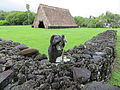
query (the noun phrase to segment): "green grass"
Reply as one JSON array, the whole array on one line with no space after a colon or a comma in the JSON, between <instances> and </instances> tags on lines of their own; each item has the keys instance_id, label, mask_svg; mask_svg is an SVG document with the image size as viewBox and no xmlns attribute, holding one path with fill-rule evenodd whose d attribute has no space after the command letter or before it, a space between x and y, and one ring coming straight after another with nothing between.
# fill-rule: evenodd
<instances>
[{"instance_id":1,"label":"green grass","mask_svg":"<svg viewBox=\"0 0 120 90\"><path fill-rule=\"evenodd\" d=\"M32 48L36 48L37 49L42 53L43 53L47 54L47 50L49 46L49 43L51 35L56 34L63 34L65 35L67 40L68 40L68 42L65 48L65 49L69 49L74 47L75 45L77 46L84 43L86 41L90 39L94 36L95 36L100 33L107 30L111 30L107 28L82 28L66 29L45 29L35 28L31 28L31 26L0 26L0 38L4 39L5 40L12 40L16 42L20 42L21 44L25 44L30 47ZM117 39L118 37L116 49L117 51L117 61L116 59L117 64L115 65L116 69L114 71L112 75L112 78L108 83L115 85L116 85L120 86L120 28L118 29L114 29L118 31L118 34Z\"/></svg>"},{"instance_id":2,"label":"green grass","mask_svg":"<svg viewBox=\"0 0 120 90\"><path fill-rule=\"evenodd\" d=\"M112 78L109 82L108 80L108 83L113 85L120 86L120 30L118 30L117 37L117 43L116 47L117 55L116 54L117 58L116 56L116 62L114 66L115 69L114 70L112 74Z\"/></svg>"},{"instance_id":3,"label":"green grass","mask_svg":"<svg viewBox=\"0 0 120 90\"><path fill-rule=\"evenodd\" d=\"M65 49L68 49L85 42L87 40L91 39L91 38L99 33L104 31L108 29L102 29L98 28L96 29L88 28L90 29L86 28L82 28L66 29L45 29L35 28L31 28L31 26L0 26L0 38L2 38L6 40L11 40L22 43L23 44L25 44L31 47L32 48L36 48L40 50L40 52L47 54L47 48L49 47L49 43L51 35L56 34L64 34L66 37L68 41L67 45L66 45Z\"/></svg>"}]
</instances>

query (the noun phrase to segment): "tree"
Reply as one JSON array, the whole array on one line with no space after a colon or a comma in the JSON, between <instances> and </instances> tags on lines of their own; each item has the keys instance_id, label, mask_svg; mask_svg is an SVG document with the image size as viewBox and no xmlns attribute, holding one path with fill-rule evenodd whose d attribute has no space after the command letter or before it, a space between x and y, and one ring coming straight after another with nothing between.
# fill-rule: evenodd
<instances>
[{"instance_id":1,"label":"tree","mask_svg":"<svg viewBox=\"0 0 120 90\"><path fill-rule=\"evenodd\" d=\"M27 25L28 23L27 17L28 18L27 16L28 12L18 11L16 11L11 13L6 17L6 22L7 20L9 24L14 25ZM29 18L29 24L32 24L33 21L35 16L35 13L29 12L30 17Z\"/></svg>"},{"instance_id":2,"label":"tree","mask_svg":"<svg viewBox=\"0 0 120 90\"><path fill-rule=\"evenodd\" d=\"M0 20L5 20L5 19L8 14L8 12L0 11Z\"/></svg>"},{"instance_id":3,"label":"tree","mask_svg":"<svg viewBox=\"0 0 120 90\"><path fill-rule=\"evenodd\" d=\"M99 16L99 20L104 24L104 27L115 28L116 28L120 27L120 15L116 14L114 14L112 13L107 11L106 13Z\"/></svg>"},{"instance_id":4,"label":"tree","mask_svg":"<svg viewBox=\"0 0 120 90\"><path fill-rule=\"evenodd\" d=\"M120 28L120 15L118 14L114 14L108 11L107 12L102 14L98 17L90 16L89 18L79 17L81 16L74 17L75 20L78 26L92 28L100 28L104 27L113 28Z\"/></svg>"},{"instance_id":5,"label":"tree","mask_svg":"<svg viewBox=\"0 0 120 90\"><path fill-rule=\"evenodd\" d=\"M29 21L29 10L30 12L29 8L30 10L30 5L28 4L26 4L27 13L28 19L28 26L30 24Z\"/></svg>"},{"instance_id":6,"label":"tree","mask_svg":"<svg viewBox=\"0 0 120 90\"><path fill-rule=\"evenodd\" d=\"M75 18L74 16L74 19L77 25L81 27L85 27L84 22L85 22L85 18L84 18L80 16L76 16Z\"/></svg>"}]
</instances>

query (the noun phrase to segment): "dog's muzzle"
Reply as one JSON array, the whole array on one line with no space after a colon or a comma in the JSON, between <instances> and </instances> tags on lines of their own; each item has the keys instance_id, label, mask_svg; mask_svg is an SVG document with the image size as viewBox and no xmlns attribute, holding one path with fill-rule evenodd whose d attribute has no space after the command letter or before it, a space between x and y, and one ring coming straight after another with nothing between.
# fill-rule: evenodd
<instances>
[{"instance_id":1,"label":"dog's muzzle","mask_svg":"<svg viewBox=\"0 0 120 90\"><path fill-rule=\"evenodd\" d=\"M63 39L65 40L59 42L56 46L57 50L63 50L64 46L63 48L63 43L65 43L66 45L67 41L68 40Z\"/></svg>"}]
</instances>

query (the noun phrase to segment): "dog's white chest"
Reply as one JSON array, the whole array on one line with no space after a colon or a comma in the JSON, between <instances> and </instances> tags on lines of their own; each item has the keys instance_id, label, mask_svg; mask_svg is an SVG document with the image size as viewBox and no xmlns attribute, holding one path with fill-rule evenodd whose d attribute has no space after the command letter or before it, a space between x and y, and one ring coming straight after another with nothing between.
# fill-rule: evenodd
<instances>
[{"instance_id":1,"label":"dog's white chest","mask_svg":"<svg viewBox=\"0 0 120 90\"><path fill-rule=\"evenodd\" d=\"M67 62L71 60L69 59L65 56L61 57L63 56L61 56L57 58L56 61L57 63L62 62Z\"/></svg>"}]
</instances>

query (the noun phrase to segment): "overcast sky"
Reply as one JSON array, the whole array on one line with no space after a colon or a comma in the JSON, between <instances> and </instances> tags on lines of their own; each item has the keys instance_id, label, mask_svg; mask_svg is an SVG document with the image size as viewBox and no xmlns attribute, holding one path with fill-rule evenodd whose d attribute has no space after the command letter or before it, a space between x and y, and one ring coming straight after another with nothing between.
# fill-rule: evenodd
<instances>
[{"instance_id":1,"label":"overcast sky","mask_svg":"<svg viewBox=\"0 0 120 90\"><path fill-rule=\"evenodd\" d=\"M111 11L109 12L120 14L120 0L0 0L0 10L9 11L17 10L18 11L26 11L26 4L29 4L30 6L30 10L36 13L37 11L37 7L38 9L39 4L47 4L47 5L59 7L69 9L72 15L74 16L78 16L89 17L90 15L95 16L99 16L101 14L106 12L107 11Z\"/></svg>"}]
</instances>

